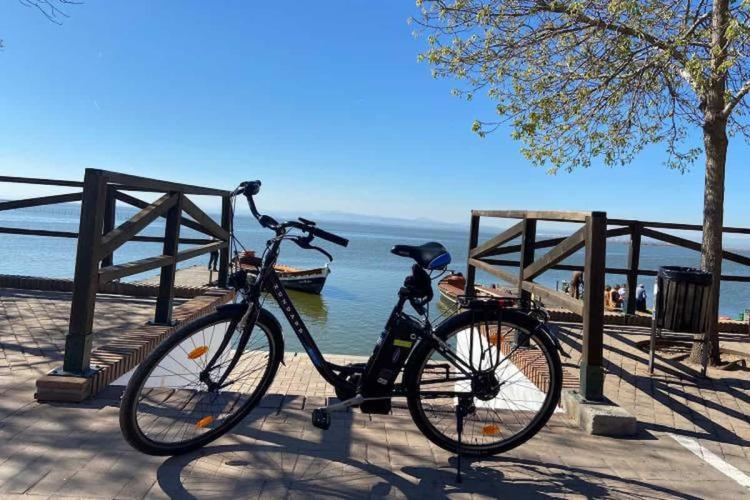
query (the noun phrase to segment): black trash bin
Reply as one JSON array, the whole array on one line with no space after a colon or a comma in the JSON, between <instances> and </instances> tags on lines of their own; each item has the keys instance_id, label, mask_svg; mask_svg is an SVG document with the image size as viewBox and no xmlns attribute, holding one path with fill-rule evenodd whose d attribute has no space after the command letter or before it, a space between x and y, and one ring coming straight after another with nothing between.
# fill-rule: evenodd
<instances>
[{"instance_id":1,"label":"black trash bin","mask_svg":"<svg viewBox=\"0 0 750 500\"><path fill-rule=\"evenodd\" d=\"M656 328L685 333L702 333L706 330L709 300L712 277L711 273L688 267L666 266L659 268L657 279L657 291L655 309Z\"/></svg>"}]
</instances>

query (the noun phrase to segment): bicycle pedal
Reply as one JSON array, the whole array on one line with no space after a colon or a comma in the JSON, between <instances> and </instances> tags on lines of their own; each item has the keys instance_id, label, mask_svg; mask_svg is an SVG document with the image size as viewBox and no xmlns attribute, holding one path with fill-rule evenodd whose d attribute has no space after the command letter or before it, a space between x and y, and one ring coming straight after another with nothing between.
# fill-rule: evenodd
<instances>
[{"instance_id":1,"label":"bicycle pedal","mask_svg":"<svg viewBox=\"0 0 750 500\"><path fill-rule=\"evenodd\" d=\"M316 427L325 430L329 430L331 423L331 415L325 408L319 408L312 411L312 424Z\"/></svg>"}]
</instances>

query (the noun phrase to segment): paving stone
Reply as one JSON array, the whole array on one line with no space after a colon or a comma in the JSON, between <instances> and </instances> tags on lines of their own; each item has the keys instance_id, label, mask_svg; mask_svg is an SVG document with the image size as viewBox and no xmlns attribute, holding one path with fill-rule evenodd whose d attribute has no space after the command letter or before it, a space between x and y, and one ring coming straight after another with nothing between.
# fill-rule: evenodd
<instances>
[{"instance_id":1,"label":"paving stone","mask_svg":"<svg viewBox=\"0 0 750 500\"><path fill-rule=\"evenodd\" d=\"M608 327L605 338L605 395L639 418L639 435L626 439L586 436L558 413L534 439L500 457L480 461L464 460L464 484L455 484L455 454L437 447L419 433L406 411L396 404L392 415L364 415L357 410L334 413L331 429L325 432L311 426L310 410L334 400L335 392L320 377L305 356L289 353L264 401L230 433L196 453L178 457L146 457L132 450L120 437L117 410L121 388L111 388L94 400L78 405L41 405L33 402L33 381L48 368L60 364L69 307L69 293L0 290L0 393L0 498L12 498L18 495L108 498L196 498L361 497L418 498L650 497L736 498L749 493L668 436L668 432L698 438L701 444L737 468L750 475L750 375L742 371L722 373L711 369L711 381L695 379L689 372L660 364L653 378L647 373L644 354L633 346L648 334L645 328ZM150 300L124 300L102 296L95 323L105 336L139 325L154 312ZM571 353L573 365L579 361L580 325L570 324L560 328L561 341ZM336 363L363 361L353 356L331 356Z\"/></svg>"}]
</instances>

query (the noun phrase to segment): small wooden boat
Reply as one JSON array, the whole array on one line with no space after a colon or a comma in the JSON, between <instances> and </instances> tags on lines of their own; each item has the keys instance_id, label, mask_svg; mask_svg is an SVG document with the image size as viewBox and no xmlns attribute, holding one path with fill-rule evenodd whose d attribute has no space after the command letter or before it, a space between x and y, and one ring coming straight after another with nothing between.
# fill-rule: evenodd
<instances>
[{"instance_id":1,"label":"small wooden boat","mask_svg":"<svg viewBox=\"0 0 750 500\"><path fill-rule=\"evenodd\" d=\"M314 294L320 294L331 271L327 264L320 268L304 269L300 269L290 266L278 264L273 266L285 288L291 289ZM257 264L258 260L253 251L246 251L238 255L239 266L252 274L255 270L257 273Z\"/></svg>"},{"instance_id":2,"label":"small wooden boat","mask_svg":"<svg viewBox=\"0 0 750 500\"><path fill-rule=\"evenodd\" d=\"M466 282L465 277L459 273L452 273L447 276L438 282L438 289L440 293L440 297L443 302L454 307L457 303L457 297L464 294ZM513 297L514 295L510 289L504 288L500 288L495 285L486 286L475 284L475 292L477 296L486 296L502 298L503 297Z\"/></svg>"}]
</instances>

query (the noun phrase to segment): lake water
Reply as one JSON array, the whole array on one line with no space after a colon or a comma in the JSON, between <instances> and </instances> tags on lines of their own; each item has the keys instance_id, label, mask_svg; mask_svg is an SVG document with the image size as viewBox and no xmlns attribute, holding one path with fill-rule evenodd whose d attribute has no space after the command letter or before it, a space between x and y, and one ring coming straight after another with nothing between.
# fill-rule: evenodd
<instances>
[{"instance_id":1,"label":"lake water","mask_svg":"<svg viewBox=\"0 0 750 500\"><path fill-rule=\"evenodd\" d=\"M321 220L319 226L350 239L350 247L342 248L322 242L334 256L331 273L321 296L289 292L323 352L364 355L369 354L395 302L398 289L410 269L411 261L390 254L389 249L396 243L418 244L433 240L443 243L453 255L452 269L465 273L468 228L426 228L338 222L327 223ZM69 278L73 275L76 241L72 239L20 236L0 234L0 273ZM0 226L77 232L79 212L78 205L71 204L0 212ZM671 246L643 245L641 252L640 268L655 269L662 265L678 265L697 266L700 260L697 252ZM720 313L734 317L750 305L750 283L723 283ZM235 224L237 237L249 248L261 249L270 233L259 227L254 219L240 215ZM161 254L161 244L130 242L119 249L114 256L115 264ZM290 246L283 248L280 262L298 267L318 267L326 261L320 254ZM608 267L626 267L628 246L624 242L608 240L607 253ZM548 271L536 280L554 288L558 282L570 279L570 271ZM725 261L723 273L741 275L748 271L742 266ZM141 233L147 235L161 235L164 229L163 220L154 223ZM118 224L134 213L129 207L118 207ZM286 335L287 351L302 350L296 339ZM478 271L477 282L494 283L497 279ZM183 266L206 263L208 256L204 256L179 264ZM565 263L583 263L583 253L579 252L567 259ZM498 230L482 230L480 241L493 236ZM623 276L607 276L607 282L611 284L623 282ZM642 277L650 298L653 278ZM184 237L200 237L194 231L183 229ZM133 280L154 275L155 271L127 279ZM433 316L441 313L437 307L433 307ZM518 255L508 255L507 259L516 259ZM739 250L743 255L750 255L748 251ZM540 234L546 230L540 225ZM576 229L571 225L570 234Z\"/></svg>"}]
</instances>

